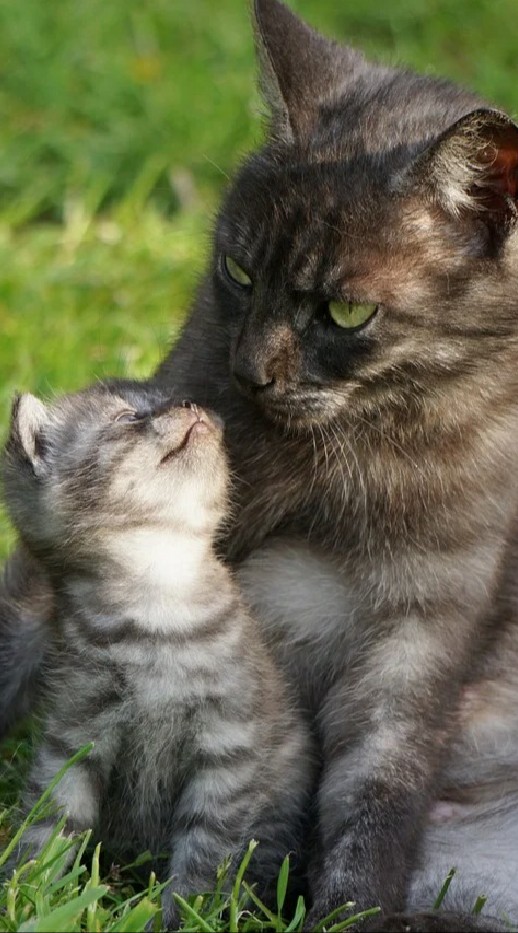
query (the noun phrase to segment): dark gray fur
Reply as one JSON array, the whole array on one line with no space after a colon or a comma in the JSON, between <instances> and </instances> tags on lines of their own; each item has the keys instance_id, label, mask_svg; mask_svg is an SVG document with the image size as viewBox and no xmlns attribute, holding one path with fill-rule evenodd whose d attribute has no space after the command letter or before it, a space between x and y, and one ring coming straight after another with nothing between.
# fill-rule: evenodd
<instances>
[{"instance_id":1,"label":"dark gray fur","mask_svg":"<svg viewBox=\"0 0 518 933\"><path fill-rule=\"evenodd\" d=\"M226 513L227 469L219 422L194 407L174 407L167 393L130 383L111 383L60 399L47 408L30 395L16 400L4 462L6 504L28 550L52 579L55 595L53 622L60 643L47 674L43 737L31 771L25 803L29 810L64 763L86 743L95 743L89 756L69 770L53 792L54 804L67 816L67 833L93 827L112 853L127 860L146 850L168 853L172 890L184 895L214 888L216 867L229 855L234 870L252 837L261 843L251 861L251 873L265 896L271 897L282 860L289 851L300 862L302 829L308 807L312 771L310 738L227 570L214 554L213 541L217 526ZM55 825L56 813L28 828L21 843L37 855ZM172 897L166 893L164 922L175 930L178 919Z\"/></svg>"},{"instance_id":2,"label":"dark gray fur","mask_svg":"<svg viewBox=\"0 0 518 933\"><path fill-rule=\"evenodd\" d=\"M518 238L517 234L518 130L511 120L474 95L444 81L370 63L359 54L319 36L276 0L256 0L257 39L270 117L266 144L246 160L228 193L218 220L212 261L183 335L154 381L217 408L224 417L234 475L235 517L225 541L229 558L242 563L241 580L279 656L313 712L323 751L323 774L319 795L320 848L313 870L313 921L350 898L361 907L382 906L385 929L434 930L441 923L462 931L502 928L500 919L477 920L469 915L477 894L489 895L488 914L518 918L518 727L517 536L518 478ZM379 311L363 329L348 334L331 322L329 301L376 303ZM450 866L459 868L444 904L447 916L429 910ZM251 277L253 287L240 287L227 273L223 256L228 255Z\"/></svg>"}]
</instances>

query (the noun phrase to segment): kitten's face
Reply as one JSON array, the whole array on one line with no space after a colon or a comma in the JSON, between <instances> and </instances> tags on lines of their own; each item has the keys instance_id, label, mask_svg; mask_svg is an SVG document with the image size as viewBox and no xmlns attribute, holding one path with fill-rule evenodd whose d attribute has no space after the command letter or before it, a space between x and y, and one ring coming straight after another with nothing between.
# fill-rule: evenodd
<instances>
[{"instance_id":1,"label":"kitten's face","mask_svg":"<svg viewBox=\"0 0 518 933\"><path fill-rule=\"evenodd\" d=\"M227 472L220 421L191 405L174 406L170 399L152 390L130 383L115 383L109 387L98 386L73 396L67 396L47 408L31 397L22 396L15 414L4 466L4 476L9 508L21 532L50 546L74 542L86 553L90 542L98 541L99 535L127 527L159 526L165 531L214 533L225 506Z\"/></svg>"},{"instance_id":2,"label":"kitten's face","mask_svg":"<svg viewBox=\"0 0 518 933\"><path fill-rule=\"evenodd\" d=\"M395 171L389 163L364 157L342 163L315 162L297 166L295 154L286 149L286 162L263 155L250 161L239 176L221 215L216 241L214 288L220 316L229 332L231 370L239 390L253 399L268 417L287 426L302 427L398 400L401 405L432 390L438 376L454 377L468 367L473 368L516 330L514 309L493 302L504 274L501 265L487 258L489 234L483 223L474 218L461 224L414 193L394 193Z\"/></svg>"}]
</instances>

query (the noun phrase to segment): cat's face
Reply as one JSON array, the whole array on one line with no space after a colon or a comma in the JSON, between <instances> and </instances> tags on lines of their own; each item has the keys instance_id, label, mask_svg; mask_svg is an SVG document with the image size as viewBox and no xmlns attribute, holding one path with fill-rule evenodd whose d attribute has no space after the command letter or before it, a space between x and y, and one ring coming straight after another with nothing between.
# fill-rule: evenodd
<instances>
[{"instance_id":1,"label":"cat's face","mask_svg":"<svg viewBox=\"0 0 518 933\"><path fill-rule=\"evenodd\" d=\"M32 543L65 550L73 560L75 549L87 558L91 548L98 550L104 537L127 528L158 526L164 532L214 534L225 507L227 472L220 420L189 404L179 406L156 390L133 383L115 382L107 386L98 385L76 395L66 396L47 406L32 396L21 396L14 405L10 435L4 461L4 477L8 506L21 533Z\"/></svg>"},{"instance_id":2,"label":"cat's face","mask_svg":"<svg viewBox=\"0 0 518 933\"><path fill-rule=\"evenodd\" d=\"M299 429L395 404L404 407L435 392L438 379L454 380L484 364L517 330L514 300L502 299L504 278L512 276L509 243L515 244L516 194L518 171L518 128L494 110L473 110L473 98L451 88L435 87L432 80L369 65L355 53L330 43L305 28L284 7L270 2L259 25L275 84L274 137L239 173L221 212L216 233L213 280L217 311L228 335L230 368L236 388L255 402L269 419Z\"/></svg>"},{"instance_id":3,"label":"cat's face","mask_svg":"<svg viewBox=\"0 0 518 933\"><path fill-rule=\"evenodd\" d=\"M214 278L219 310L230 332L230 366L237 386L274 419L297 426L330 420L341 412L382 402L390 395L429 390L439 375L453 376L497 348L500 341L516 331L516 323L507 306L493 303L503 274L501 265L486 256L488 236L483 226L457 224L413 196L396 196L389 188L391 180L376 175L365 159L361 165L262 166L259 174L252 162L240 177L224 211L218 231Z\"/></svg>"}]
</instances>

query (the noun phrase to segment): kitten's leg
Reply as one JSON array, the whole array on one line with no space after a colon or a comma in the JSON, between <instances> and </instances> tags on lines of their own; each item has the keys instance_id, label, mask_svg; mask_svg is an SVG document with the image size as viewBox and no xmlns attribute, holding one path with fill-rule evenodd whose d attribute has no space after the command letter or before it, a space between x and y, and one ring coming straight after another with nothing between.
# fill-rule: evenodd
<instances>
[{"instance_id":1,"label":"kitten's leg","mask_svg":"<svg viewBox=\"0 0 518 933\"><path fill-rule=\"evenodd\" d=\"M52 834L59 819L66 815L64 834L68 836L97 826L103 792L117 752L118 738L114 731L108 732L102 726L102 720L89 720L86 708L83 717L69 724L60 717L52 717L48 722L30 774L24 801L24 809L29 812L59 772L79 749L92 742L94 747L89 754L67 770L52 791L49 803L49 812L27 828L20 842L18 850L13 859L13 866L22 853L28 850L29 857L37 857ZM61 707L66 710L66 698L62 697ZM68 863L74 856L73 846L68 857Z\"/></svg>"},{"instance_id":2,"label":"kitten's leg","mask_svg":"<svg viewBox=\"0 0 518 933\"><path fill-rule=\"evenodd\" d=\"M7 560L0 583L0 741L19 720L34 710L44 674L44 659L52 647L52 634L49 624L53 609L53 595L49 584L39 564L20 548Z\"/></svg>"},{"instance_id":3,"label":"kitten's leg","mask_svg":"<svg viewBox=\"0 0 518 933\"><path fill-rule=\"evenodd\" d=\"M189 781L180 798L175 815L175 825L172 837L170 867L171 884L164 892L162 899L164 926L169 930L177 929L179 913L173 897L173 892L183 896L214 890L217 867L230 855L235 861L249 837L247 830L251 822L249 814L254 808L254 779L257 769L257 761L247 756L242 761L224 762L216 760L192 763L193 778Z\"/></svg>"},{"instance_id":4,"label":"kitten's leg","mask_svg":"<svg viewBox=\"0 0 518 933\"><path fill-rule=\"evenodd\" d=\"M259 844L247 869L247 882L255 886L256 892L264 903L275 909L278 874L285 857L289 856L290 871L289 878L289 900L294 907L296 896L301 893L306 894L309 828L312 815L311 806L315 788L316 760L313 740L302 722L291 724L281 747L267 752L275 762L275 775L267 791L264 803L249 831L249 837L257 840Z\"/></svg>"},{"instance_id":5,"label":"kitten's leg","mask_svg":"<svg viewBox=\"0 0 518 933\"><path fill-rule=\"evenodd\" d=\"M173 891L183 895L213 890L216 878L216 869L227 857L231 856L230 879L238 866L251 839L257 839L259 845L252 858L247 876L249 883L259 882L262 894L273 890L282 861L289 852L300 855L302 832L310 794L312 775L312 759L308 733L295 723L292 732L278 748L259 748L253 744L257 737L252 724L245 722L234 725L226 723L226 749L218 749L214 742L192 766L193 777L184 790L176 810L170 867L172 882L163 899L164 919L168 929L174 929L178 916L172 895ZM271 771L264 764L270 756L272 763ZM225 729L217 729L217 734L224 737Z\"/></svg>"},{"instance_id":6,"label":"kitten's leg","mask_svg":"<svg viewBox=\"0 0 518 933\"><path fill-rule=\"evenodd\" d=\"M357 911L379 906L385 914L403 909L410 868L415 860L428 809L457 719L462 671L469 658L469 640L474 640L470 621L450 611L448 619L413 616L390 621L390 636L381 637L366 653L362 664L331 690L319 718L324 747L324 769L319 795L320 835L324 854L314 889L314 904L307 924L315 923L347 901L355 901Z\"/></svg>"}]
</instances>

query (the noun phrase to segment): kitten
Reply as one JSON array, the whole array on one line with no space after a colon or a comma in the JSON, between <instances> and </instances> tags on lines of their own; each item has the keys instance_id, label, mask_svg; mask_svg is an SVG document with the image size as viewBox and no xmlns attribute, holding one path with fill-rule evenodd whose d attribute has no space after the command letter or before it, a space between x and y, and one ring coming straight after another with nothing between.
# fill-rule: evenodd
<instances>
[{"instance_id":1,"label":"kitten","mask_svg":"<svg viewBox=\"0 0 518 933\"><path fill-rule=\"evenodd\" d=\"M470 915L477 894L487 893L491 913L506 911L518 922L518 733L518 645L516 592L518 479L515 468L518 440L518 128L474 95L447 82L367 62L360 53L320 37L276 0L256 0L257 41L270 120L266 145L248 158L230 189L217 223L213 258L184 334L156 375L155 383L215 405L224 417L234 479L235 513L224 543L230 559L244 562L241 577L282 662L312 708L324 759L319 801L321 852L314 869L312 922L350 898L362 908L380 904L385 915L376 930L499 930L499 921ZM17 703L23 696L35 658L24 658L8 636L16 622L6 620L5 652L15 658ZM428 912L451 865L459 867L440 913Z\"/></svg>"},{"instance_id":2,"label":"kitten","mask_svg":"<svg viewBox=\"0 0 518 933\"><path fill-rule=\"evenodd\" d=\"M54 803L67 816L66 833L95 827L108 845L127 858L146 849L169 852L174 890L183 895L213 889L217 865L230 853L235 867L251 837L261 842L250 867L264 892L273 889L282 858L298 844L311 781L311 752L305 724L293 708L277 670L260 640L228 570L214 554L213 538L226 510L228 476L220 420L193 406L175 408L168 394L132 383L110 383L59 399L49 407L28 394L16 399L4 461L6 504L28 552L41 562L53 584L60 649L53 669L42 740L29 780L27 807L32 806L63 764L87 742L95 743L91 754L69 770L53 792ZM55 826L55 814L29 828L23 840L38 854ZM176 928L177 914L170 894L164 915L168 927Z\"/></svg>"}]
</instances>

